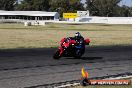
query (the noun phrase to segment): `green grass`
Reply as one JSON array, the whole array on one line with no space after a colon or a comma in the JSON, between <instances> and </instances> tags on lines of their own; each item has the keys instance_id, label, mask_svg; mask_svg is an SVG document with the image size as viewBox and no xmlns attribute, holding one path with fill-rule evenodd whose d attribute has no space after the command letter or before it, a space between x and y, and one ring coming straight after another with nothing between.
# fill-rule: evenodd
<instances>
[{"instance_id":1,"label":"green grass","mask_svg":"<svg viewBox=\"0 0 132 88\"><path fill-rule=\"evenodd\" d=\"M52 47L56 47L60 44L58 44L61 38L70 36L74 36L74 33L78 31L86 38L88 37L91 39L91 43L90 46L102 46L125 45L132 45L132 25L115 25L97 24L84 24L80 25L66 24L55 24L49 23L51 24L46 24L46 26L31 26L25 27L24 24L12 24L7 23L3 24L0 24L0 49L5 49L24 48L35 48Z\"/></svg>"}]
</instances>

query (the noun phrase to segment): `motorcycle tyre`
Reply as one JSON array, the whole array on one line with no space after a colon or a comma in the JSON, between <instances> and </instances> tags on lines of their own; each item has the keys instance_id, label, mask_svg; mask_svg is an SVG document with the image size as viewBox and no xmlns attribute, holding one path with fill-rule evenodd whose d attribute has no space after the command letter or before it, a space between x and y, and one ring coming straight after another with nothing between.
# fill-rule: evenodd
<instances>
[{"instance_id":1,"label":"motorcycle tyre","mask_svg":"<svg viewBox=\"0 0 132 88\"><path fill-rule=\"evenodd\" d=\"M60 51L61 50L57 50L53 56L53 59L57 60L61 58Z\"/></svg>"},{"instance_id":2,"label":"motorcycle tyre","mask_svg":"<svg viewBox=\"0 0 132 88\"><path fill-rule=\"evenodd\" d=\"M77 50L75 55L74 58L79 59L81 58L82 54L80 51L81 50Z\"/></svg>"}]
</instances>

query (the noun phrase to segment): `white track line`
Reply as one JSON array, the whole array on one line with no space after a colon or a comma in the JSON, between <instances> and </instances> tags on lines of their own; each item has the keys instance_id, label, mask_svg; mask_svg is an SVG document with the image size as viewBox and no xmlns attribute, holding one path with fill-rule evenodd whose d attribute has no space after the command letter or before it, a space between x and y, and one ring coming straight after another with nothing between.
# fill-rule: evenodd
<instances>
[{"instance_id":1,"label":"white track line","mask_svg":"<svg viewBox=\"0 0 132 88\"><path fill-rule=\"evenodd\" d=\"M73 84L68 84L55 87L53 88L64 88L73 86L77 86L81 84L79 83L71 83ZM104 79L104 80L109 79L114 79L112 80L117 79L123 79L128 78L132 78L132 76L127 76L123 77L119 77L111 78L113 77L109 78Z\"/></svg>"},{"instance_id":2,"label":"white track line","mask_svg":"<svg viewBox=\"0 0 132 88\"><path fill-rule=\"evenodd\" d=\"M63 88L67 87L76 86L80 85L80 83L74 83L72 84L68 84L55 87L53 88Z\"/></svg>"},{"instance_id":3,"label":"white track line","mask_svg":"<svg viewBox=\"0 0 132 88\"><path fill-rule=\"evenodd\" d=\"M126 76L125 77L121 77L109 78L106 79L123 79L128 78L132 78L132 76Z\"/></svg>"}]
</instances>

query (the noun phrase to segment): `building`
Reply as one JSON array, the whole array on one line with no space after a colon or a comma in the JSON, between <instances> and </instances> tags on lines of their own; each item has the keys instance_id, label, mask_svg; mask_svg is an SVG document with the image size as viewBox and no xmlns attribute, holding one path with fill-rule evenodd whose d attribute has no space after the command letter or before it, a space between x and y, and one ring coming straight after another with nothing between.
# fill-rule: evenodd
<instances>
[{"instance_id":1,"label":"building","mask_svg":"<svg viewBox=\"0 0 132 88\"><path fill-rule=\"evenodd\" d=\"M58 21L60 16L58 12L52 12L38 11L0 11L0 20L11 20L9 21L14 20L18 20L16 21L21 20L26 21L29 20L27 21L31 20L40 21L49 20Z\"/></svg>"}]
</instances>

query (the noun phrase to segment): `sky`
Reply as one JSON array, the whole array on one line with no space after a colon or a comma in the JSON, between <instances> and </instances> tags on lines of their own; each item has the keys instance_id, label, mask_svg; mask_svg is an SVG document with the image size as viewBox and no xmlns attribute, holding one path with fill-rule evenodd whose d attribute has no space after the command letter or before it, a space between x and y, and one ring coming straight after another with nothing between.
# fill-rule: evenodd
<instances>
[{"instance_id":1,"label":"sky","mask_svg":"<svg viewBox=\"0 0 132 88\"><path fill-rule=\"evenodd\" d=\"M122 2L120 2L120 5L126 4L124 5L131 6L132 8L132 0L122 0Z\"/></svg>"},{"instance_id":2,"label":"sky","mask_svg":"<svg viewBox=\"0 0 132 88\"><path fill-rule=\"evenodd\" d=\"M119 4L120 6L125 5L132 7L132 0L122 0ZM82 0L83 4L86 0Z\"/></svg>"}]
</instances>

